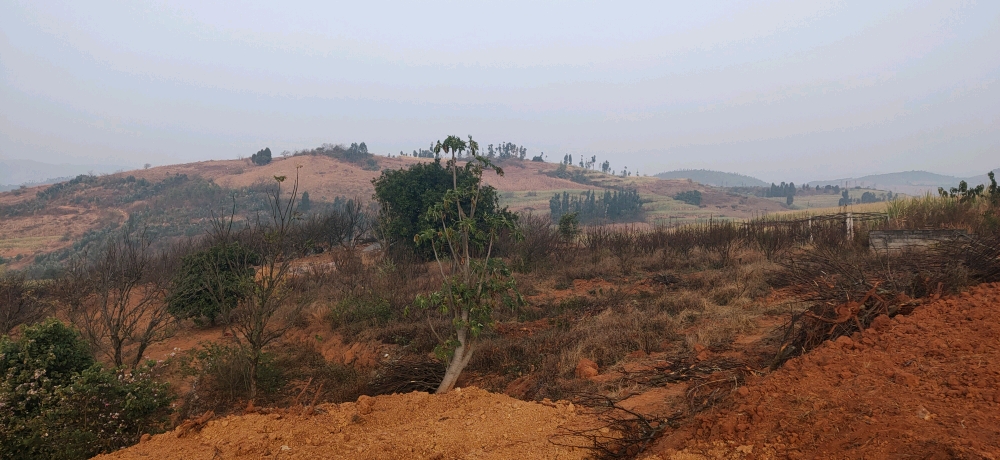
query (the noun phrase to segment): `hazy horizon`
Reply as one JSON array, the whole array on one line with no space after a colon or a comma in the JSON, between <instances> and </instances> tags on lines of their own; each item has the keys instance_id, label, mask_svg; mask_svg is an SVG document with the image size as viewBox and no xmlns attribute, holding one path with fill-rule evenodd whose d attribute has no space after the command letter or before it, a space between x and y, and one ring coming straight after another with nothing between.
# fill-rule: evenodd
<instances>
[{"instance_id":1,"label":"hazy horizon","mask_svg":"<svg viewBox=\"0 0 1000 460\"><path fill-rule=\"evenodd\" d=\"M755 176L767 182L834 179L917 169L966 178L1000 166L1000 2L725 2L675 6L657 2L506 2L502 6L444 2L420 5L398 2L249 4L235 8L191 2L0 2L0 159L24 159L55 164L162 164L248 156L266 145L276 152L309 148L325 143L366 142L372 152L383 154L418 149L449 134L472 135L483 144L513 141L554 161L566 153L609 160L614 168L651 174L678 169L710 169Z\"/></svg>"}]
</instances>

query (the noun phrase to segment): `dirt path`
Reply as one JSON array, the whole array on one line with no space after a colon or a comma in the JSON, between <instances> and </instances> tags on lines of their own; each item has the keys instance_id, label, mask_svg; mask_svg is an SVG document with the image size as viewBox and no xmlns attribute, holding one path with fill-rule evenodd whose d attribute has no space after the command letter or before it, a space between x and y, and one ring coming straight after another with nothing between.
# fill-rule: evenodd
<instances>
[{"instance_id":1,"label":"dirt path","mask_svg":"<svg viewBox=\"0 0 1000 460\"><path fill-rule=\"evenodd\" d=\"M360 398L356 403L321 405L322 413L306 417L289 412L232 416L208 422L202 430L177 437L183 430L158 435L133 447L97 459L180 459L187 460L244 458L327 459L584 459L588 451L558 446L548 441L562 427L593 423L592 419L566 403L548 405L521 401L475 388L466 388L444 395L430 395L423 393Z\"/></svg>"},{"instance_id":2,"label":"dirt path","mask_svg":"<svg viewBox=\"0 0 1000 460\"><path fill-rule=\"evenodd\" d=\"M756 458L1000 458L1000 284L980 286L958 297L939 300L917 309L910 317L880 318L862 335L826 344L806 356L791 360L781 369L737 390L733 405L698 416L693 423L659 441L649 459Z\"/></svg>"}]
</instances>

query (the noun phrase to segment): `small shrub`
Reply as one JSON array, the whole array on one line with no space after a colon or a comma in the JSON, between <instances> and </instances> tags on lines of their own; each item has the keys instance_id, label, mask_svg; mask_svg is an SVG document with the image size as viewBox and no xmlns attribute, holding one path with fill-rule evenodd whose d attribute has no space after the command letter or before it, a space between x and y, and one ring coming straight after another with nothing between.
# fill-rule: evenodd
<instances>
[{"instance_id":1,"label":"small shrub","mask_svg":"<svg viewBox=\"0 0 1000 460\"><path fill-rule=\"evenodd\" d=\"M709 305L699 316L692 336L688 339L716 351L723 351L730 347L739 334L747 333L752 330L755 324L752 314L738 307Z\"/></svg>"},{"instance_id":2,"label":"small shrub","mask_svg":"<svg viewBox=\"0 0 1000 460\"><path fill-rule=\"evenodd\" d=\"M512 246L513 260L512 266L517 272L527 273L547 265L553 255L560 251L565 252L569 250L562 247L560 239L560 232L553 228L549 218L528 213L519 215L518 220L518 225L523 236L520 240L509 236L503 239Z\"/></svg>"},{"instance_id":3,"label":"small shrub","mask_svg":"<svg viewBox=\"0 0 1000 460\"><path fill-rule=\"evenodd\" d=\"M331 323L334 328L343 328L353 336L369 328L376 328L385 326L393 316L393 311L387 299L372 294L363 296L350 296L340 301L331 309L329 317Z\"/></svg>"},{"instance_id":4,"label":"small shrub","mask_svg":"<svg viewBox=\"0 0 1000 460\"><path fill-rule=\"evenodd\" d=\"M249 354L236 345L209 342L184 359L181 366L185 374L196 378L194 389L186 395L181 411L181 417L190 417L210 410L220 413L225 413L238 401L249 400L254 378ZM270 353L262 353L257 369L257 387L258 395L272 395L286 383L284 377L273 365L274 356Z\"/></svg>"},{"instance_id":5,"label":"small shrub","mask_svg":"<svg viewBox=\"0 0 1000 460\"><path fill-rule=\"evenodd\" d=\"M580 358L589 358L602 367L612 366L631 352L641 350L647 353L661 351L663 342L675 336L676 330L674 320L667 314L651 315L635 307L627 307L621 311L607 309L599 314L580 321L573 325L571 332L577 339L575 345L564 348L560 358L560 368L563 376L571 376Z\"/></svg>"},{"instance_id":6,"label":"small shrub","mask_svg":"<svg viewBox=\"0 0 1000 460\"><path fill-rule=\"evenodd\" d=\"M696 206L700 206L702 199L702 195L700 191L696 190L691 190L677 193L672 199L683 202L687 204Z\"/></svg>"},{"instance_id":7,"label":"small shrub","mask_svg":"<svg viewBox=\"0 0 1000 460\"><path fill-rule=\"evenodd\" d=\"M676 316L685 310L696 312L700 312L704 310L706 306L706 302L704 298L696 293L691 291L684 290L677 293L670 293L663 296L655 303L657 310Z\"/></svg>"}]
</instances>

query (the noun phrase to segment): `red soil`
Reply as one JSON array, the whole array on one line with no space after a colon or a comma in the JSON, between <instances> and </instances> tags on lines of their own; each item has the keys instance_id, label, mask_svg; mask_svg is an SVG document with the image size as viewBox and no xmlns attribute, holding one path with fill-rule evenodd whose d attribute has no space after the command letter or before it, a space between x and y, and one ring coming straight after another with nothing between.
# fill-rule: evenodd
<instances>
[{"instance_id":1,"label":"red soil","mask_svg":"<svg viewBox=\"0 0 1000 460\"><path fill-rule=\"evenodd\" d=\"M642 458L657 459L884 458L955 458L994 459L1000 457L1000 313L1000 283L976 287L963 295L929 302L906 317L881 317L864 333L830 342L804 356L791 359L779 370L753 379L731 393L731 399L666 433ZM322 413L304 416L293 410L230 417L209 422L202 431L179 436L176 430L103 458L256 458L269 454L292 458L583 458L587 452L553 445L549 441L563 427L589 425L595 420L564 403L528 403L470 388L440 396L417 393L360 399L358 403L321 405ZM667 414L684 405L684 384L658 388L626 400L622 405L641 413Z\"/></svg>"},{"instance_id":2,"label":"red soil","mask_svg":"<svg viewBox=\"0 0 1000 460\"><path fill-rule=\"evenodd\" d=\"M549 439L563 427L589 426L594 420L567 403L530 403L472 388L464 388L441 396L416 393L371 398L363 396L355 403L321 405L317 414L301 415L295 410L227 417L207 422L200 431L183 428L156 436L130 448L96 458L103 459L182 459L186 460L244 458L339 459L580 459L588 455L586 450L549 443Z\"/></svg>"},{"instance_id":3,"label":"red soil","mask_svg":"<svg viewBox=\"0 0 1000 460\"><path fill-rule=\"evenodd\" d=\"M647 459L744 458L993 458L1000 456L1000 386L1000 283L980 286L960 296L935 301L917 309L911 316L877 319L872 328L852 338L843 337L804 356L788 361L783 368L735 390L733 404L697 416L692 423L660 440Z\"/></svg>"}]
</instances>

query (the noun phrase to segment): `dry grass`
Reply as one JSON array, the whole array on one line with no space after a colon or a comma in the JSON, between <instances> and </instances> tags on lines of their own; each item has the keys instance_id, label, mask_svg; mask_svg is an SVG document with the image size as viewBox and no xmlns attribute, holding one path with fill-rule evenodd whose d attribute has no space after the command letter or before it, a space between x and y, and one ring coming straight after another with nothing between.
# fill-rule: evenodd
<instances>
[{"instance_id":1,"label":"dry grass","mask_svg":"<svg viewBox=\"0 0 1000 460\"><path fill-rule=\"evenodd\" d=\"M697 315L692 331L687 337L688 343L693 346L695 342L715 351L724 351L730 347L738 335L746 334L754 330L757 326L755 319L758 315L742 307L733 306L709 305L704 311Z\"/></svg>"}]
</instances>

